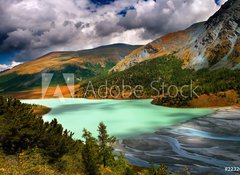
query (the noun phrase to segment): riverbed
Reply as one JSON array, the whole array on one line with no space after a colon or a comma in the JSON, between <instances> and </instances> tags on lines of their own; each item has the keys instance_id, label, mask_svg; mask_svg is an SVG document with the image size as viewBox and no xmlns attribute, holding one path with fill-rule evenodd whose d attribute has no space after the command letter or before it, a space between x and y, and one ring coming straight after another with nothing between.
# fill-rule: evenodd
<instances>
[{"instance_id":1,"label":"riverbed","mask_svg":"<svg viewBox=\"0 0 240 175\"><path fill-rule=\"evenodd\" d=\"M218 109L215 113L205 117L193 119L185 123L179 124L166 128L162 128L151 134L146 134L130 139L126 139L120 140L116 146L117 148L125 153L131 163L135 165L148 167L152 163L158 165L161 163L168 165L172 170L181 170L185 165L191 170L192 174L199 174L199 175L211 173L218 175L228 175L240 173L240 172L231 172L225 171L225 167L240 167L240 109L229 107L227 108Z\"/></svg>"}]
</instances>

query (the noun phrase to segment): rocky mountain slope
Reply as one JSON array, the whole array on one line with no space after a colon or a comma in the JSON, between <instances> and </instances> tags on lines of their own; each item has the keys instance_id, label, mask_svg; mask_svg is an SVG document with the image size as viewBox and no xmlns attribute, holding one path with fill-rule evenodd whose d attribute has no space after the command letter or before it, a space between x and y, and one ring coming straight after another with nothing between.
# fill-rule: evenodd
<instances>
[{"instance_id":1,"label":"rocky mountain slope","mask_svg":"<svg viewBox=\"0 0 240 175\"><path fill-rule=\"evenodd\" d=\"M127 69L132 66L138 63L146 60L155 58L161 56L170 54L174 54L178 58L184 61L184 67L188 68L192 68L196 70L207 67L214 69L225 67L229 68L236 69L240 68L240 6L240 0L229 0L222 6L218 12L217 12L205 22L198 23L191 26L185 30L172 33L163 36L146 45L139 48L135 50L124 59L111 69L112 72L117 71L121 71Z\"/></svg>"},{"instance_id":2,"label":"rocky mountain slope","mask_svg":"<svg viewBox=\"0 0 240 175\"><path fill-rule=\"evenodd\" d=\"M25 89L30 89L41 85L41 73L55 73L56 75L54 79L54 83L59 83L61 84L64 80L61 73L74 73L76 79L81 78L83 79L92 77L106 72L127 55L140 46L139 45L135 46L124 44L115 44L111 45L103 46L97 48L86 50L66 52L53 52L40 57L32 61L30 61L15 67L14 68L0 73L0 91L17 91Z\"/></svg>"}]
</instances>

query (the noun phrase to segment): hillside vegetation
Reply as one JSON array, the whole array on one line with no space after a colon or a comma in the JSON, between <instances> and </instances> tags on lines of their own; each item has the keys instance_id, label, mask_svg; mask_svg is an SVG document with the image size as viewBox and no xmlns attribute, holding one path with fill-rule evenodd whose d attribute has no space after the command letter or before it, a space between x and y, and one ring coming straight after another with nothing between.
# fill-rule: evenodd
<instances>
[{"instance_id":1,"label":"hillside vegetation","mask_svg":"<svg viewBox=\"0 0 240 175\"><path fill-rule=\"evenodd\" d=\"M127 85L131 86L133 91L136 86L139 85L143 86L143 92L138 91L138 97L143 98L150 98L163 97L157 101L157 104L167 104L179 106L188 106L189 101L203 94L215 94L223 91L232 90L239 93L240 85L240 78L239 76L240 70L223 69L211 70L206 68L196 71L189 69L182 69L183 62L172 55L166 56L142 62L124 71L116 72L103 76L93 78L82 83L79 90L76 94L77 97L89 97L100 98L106 95L106 98L137 98L135 94L131 92L130 88L126 88ZM121 92L119 96L119 90L115 85L119 86ZM107 94L105 87L107 81ZM182 86L182 91L182 96L180 92ZM125 88L122 87L124 83ZM95 93L92 91L94 89Z\"/></svg>"},{"instance_id":2,"label":"hillside vegetation","mask_svg":"<svg viewBox=\"0 0 240 175\"><path fill-rule=\"evenodd\" d=\"M140 46L136 45L136 46L124 44L115 44L111 45L103 46L97 48L77 51L55 52L50 53L28 62L22 64L15 67L14 68L0 73L0 92L13 92L25 90L29 90L41 87L42 81L42 73L52 73L53 77L50 86L62 85L66 85L63 75L63 73L70 73L75 75L74 79L75 83L82 80L103 74L107 73L112 67L132 51Z\"/></svg>"},{"instance_id":3,"label":"hillside vegetation","mask_svg":"<svg viewBox=\"0 0 240 175\"><path fill-rule=\"evenodd\" d=\"M72 139L73 133L65 129L58 123L56 119L50 122L44 122L41 117L33 113L31 105L23 104L18 100L1 96L0 99L0 174L7 174L28 175L32 174L37 175L58 175L62 174L71 175L98 175L100 174L109 175L170 175L179 174L168 171L167 167L163 165L158 168L152 165L152 168L148 169L134 167L129 165L122 154L113 153L114 148L112 146L116 139L115 137L109 136L105 125L101 122L97 128L99 133L98 137L94 138L90 132L85 129L83 131L83 140L76 140ZM184 173L189 174L188 170L185 168Z\"/></svg>"}]
</instances>

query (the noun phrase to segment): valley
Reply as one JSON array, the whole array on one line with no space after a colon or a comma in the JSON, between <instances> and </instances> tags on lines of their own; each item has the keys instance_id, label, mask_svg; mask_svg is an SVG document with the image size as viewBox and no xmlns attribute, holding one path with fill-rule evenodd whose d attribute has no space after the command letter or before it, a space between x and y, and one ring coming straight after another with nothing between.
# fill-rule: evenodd
<instances>
[{"instance_id":1,"label":"valley","mask_svg":"<svg viewBox=\"0 0 240 175\"><path fill-rule=\"evenodd\" d=\"M123 152L131 165L142 167L150 167L151 163L158 165L162 163L167 164L171 171L175 171L180 170L187 166L192 174L203 174L212 173L220 175L226 175L225 167L239 166L239 150L240 136L239 123L240 110L236 107L230 107L211 109L185 109L161 107L150 104L151 100L98 100L76 99L67 99L22 100L23 103L48 106L52 109L49 113L44 115L43 118L46 122L56 118L63 127L75 133L73 138L80 139L82 138L78 131L84 128L92 132L93 136L98 136L94 126L99 122L102 121L108 125L109 134L116 136L118 140L114 145L116 152ZM117 131L116 128L122 128Z\"/></svg>"},{"instance_id":2,"label":"valley","mask_svg":"<svg viewBox=\"0 0 240 175\"><path fill-rule=\"evenodd\" d=\"M150 30L144 26L138 27L140 21L132 21L137 10L143 3L151 3L148 8L157 6L157 1L140 0L136 2L135 6L122 6L111 14L105 6L110 5L115 8L119 2L110 1L103 5L93 4L82 7L74 1L78 12L88 11L87 15L77 20L77 16L65 10L63 13L70 18L57 26L53 21L43 25L61 28L59 35L65 34L65 27L73 28L70 33L79 32L72 40L83 48L92 48L83 50L68 51L61 51L68 47L71 41L56 35L51 39L54 43L59 40L67 45L45 48L39 53L48 53L34 59L29 57L25 63L12 61L16 66L7 65L10 60L1 62L0 83L0 175L3 171L10 173L30 171L24 174L49 174L124 175L128 174L135 175L171 175L177 171L189 175L188 170L182 171L186 166L193 175L206 175L210 173L218 175L236 175L240 172L230 172L227 167L240 167L240 29L240 0L228 0L221 7L214 1L217 11L205 21L200 22L196 16L189 27L166 32L163 25L162 33L155 33L161 27L151 23L161 23L160 19L153 17L155 21L149 20ZM39 36L33 40L23 43L16 41L15 45L21 44L35 46L29 50L22 50L35 55L35 47L40 45L41 37L50 34L50 30L34 29L28 30L17 29L17 31L32 33L32 37ZM81 25L89 16L100 12L104 13L92 24L88 23ZM135 45L120 43L98 46L97 35L100 43L112 43L122 41L132 43L145 40L144 45ZM163 13L174 13L176 9L167 0L166 7L171 6L168 10L164 8ZM128 13L133 15L128 25L124 27L122 23ZM16 49L13 58L22 60L20 52ZM82 41L81 36L86 34L87 40L94 36L93 41ZM10 51L13 46L6 48L11 40L7 40L3 48ZM182 1L184 7L197 1ZM9 33L0 38L15 36L18 40L18 35ZM192 7L196 11L200 10L199 5ZM103 23L113 16L114 21ZM171 172L166 173L165 164ZM60 51L51 51L57 47ZM20 39L29 36L21 35ZM10 163L14 169L8 168ZM105 26L109 28L105 31L103 30ZM23 159L27 163L21 164ZM145 11L144 7L141 12Z\"/></svg>"}]
</instances>

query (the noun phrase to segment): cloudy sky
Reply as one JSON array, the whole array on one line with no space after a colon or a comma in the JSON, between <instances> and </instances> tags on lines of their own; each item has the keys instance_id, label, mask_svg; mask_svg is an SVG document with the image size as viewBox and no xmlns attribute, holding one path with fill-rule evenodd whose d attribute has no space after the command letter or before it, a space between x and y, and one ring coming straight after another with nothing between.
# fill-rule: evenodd
<instances>
[{"instance_id":1,"label":"cloudy sky","mask_svg":"<svg viewBox=\"0 0 240 175\"><path fill-rule=\"evenodd\" d=\"M24 62L32 59L52 51L67 50L79 50L114 43L144 44L166 33L178 30L183 29L196 22L207 20L213 13L217 11L222 3L220 0L0 0L0 69L12 67L20 62Z\"/></svg>"}]
</instances>

